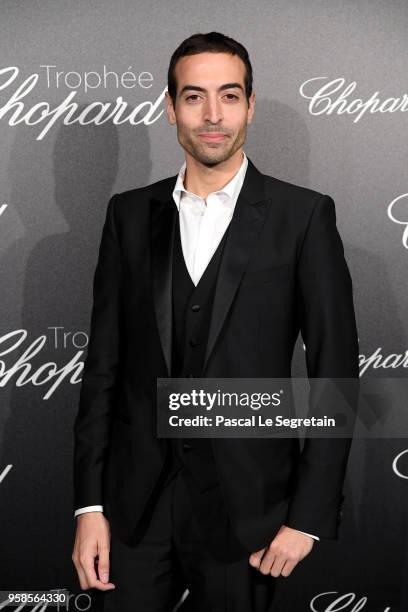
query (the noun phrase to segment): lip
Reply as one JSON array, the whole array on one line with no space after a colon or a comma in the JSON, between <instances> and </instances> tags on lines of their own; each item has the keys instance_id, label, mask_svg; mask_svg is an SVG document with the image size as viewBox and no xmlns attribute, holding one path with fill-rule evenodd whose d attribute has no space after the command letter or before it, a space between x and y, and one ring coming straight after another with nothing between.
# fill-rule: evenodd
<instances>
[{"instance_id":1,"label":"lip","mask_svg":"<svg viewBox=\"0 0 408 612\"><path fill-rule=\"evenodd\" d=\"M226 135L221 133L218 134L214 133L202 133L204 134L199 134L199 137L206 141L211 142L215 142L224 140L226 137Z\"/></svg>"}]
</instances>

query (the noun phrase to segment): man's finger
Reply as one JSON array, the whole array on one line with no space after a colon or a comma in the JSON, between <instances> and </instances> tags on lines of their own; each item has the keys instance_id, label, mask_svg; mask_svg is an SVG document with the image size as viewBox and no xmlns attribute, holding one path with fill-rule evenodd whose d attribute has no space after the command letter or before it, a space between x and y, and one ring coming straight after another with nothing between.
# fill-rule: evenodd
<instances>
[{"instance_id":1,"label":"man's finger","mask_svg":"<svg viewBox=\"0 0 408 612\"><path fill-rule=\"evenodd\" d=\"M80 563L83 570L85 574L89 587L93 587L93 583L97 580L97 578L94 566L94 555L80 558Z\"/></svg>"},{"instance_id":2,"label":"man's finger","mask_svg":"<svg viewBox=\"0 0 408 612\"><path fill-rule=\"evenodd\" d=\"M283 568L288 561L282 556L276 556L270 570L271 577L272 576L276 578L280 576Z\"/></svg>"},{"instance_id":3,"label":"man's finger","mask_svg":"<svg viewBox=\"0 0 408 612\"><path fill-rule=\"evenodd\" d=\"M249 563L254 567L258 569L261 562L262 557L266 549L267 548L264 548L251 554L249 558Z\"/></svg>"},{"instance_id":4,"label":"man's finger","mask_svg":"<svg viewBox=\"0 0 408 612\"><path fill-rule=\"evenodd\" d=\"M284 578L285 577L289 576L295 567L296 567L297 563L298 562L294 561L287 560L282 569L281 570L281 574Z\"/></svg>"},{"instance_id":5,"label":"man's finger","mask_svg":"<svg viewBox=\"0 0 408 612\"><path fill-rule=\"evenodd\" d=\"M72 555L72 560L76 570L80 584L81 589L88 589L89 587L88 583L87 582L86 577L79 559L79 557L76 553L76 552L75 548L74 551Z\"/></svg>"},{"instance_id":6,"label":"man's finger","mask_svg":"<svg viewBox=\"0 0 408 612\"><path fill-rule=\"evenodd\" d=\"M98 570L98 576L100 581L104 583L108 583L109 581L110 562L109 561L109 547L105 545L101 545L98 550L99 559L97 568Z\"/></svg>"},{"instance_id":7,"label":"man's finger","mask_svg":"<svg viewBox=\"0 0 408 612\"><path fill-rule=\"evenodd\" d=\"M283 564L286 558L281 555L277 554L275 547L271 545L267 550L262 560L259 568L260 572L266 575L270 573L272 566L276 560L281 561Z\"/></svg>"},{"instance_id":8,"label":"man's finger","mask_svg":"<svg viewBox=\"0 0 408 612\"><path fill-rule=\"evenodd\" d=\"M87 581L85 573L80 565L77 569L77 572L80 584L81 589L85 590L90 588L90 587Z\"/></svg>"},{"instance_id":9,"label":"man's finger","mask_svg":"<svg viewBox=\"0 0 408 612\"><path fill-rule=\"evenodd\" d=\"M108 590L116 586L112 583L102 583L98 578L95 569L94 564L95 562L93 557L89 558L82 559L82 567L85 573L86 579L90 588L96 588L102 590Z\"/></svg>"}]
</instances>

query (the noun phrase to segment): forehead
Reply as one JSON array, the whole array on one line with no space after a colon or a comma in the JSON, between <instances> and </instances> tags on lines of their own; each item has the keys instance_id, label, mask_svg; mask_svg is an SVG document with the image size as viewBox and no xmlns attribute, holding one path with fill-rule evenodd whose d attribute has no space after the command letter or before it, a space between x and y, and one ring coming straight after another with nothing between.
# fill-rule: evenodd
<instances>
[{"instance_id":1,"label":"forehead","mask_svg":"<svg viewBox=\"0 0 408 612\"><path fill-rule=\"evenodd\" d=\"M240 82L244 87L245 67L244 63L239 56L226 53L211 53L207 52L194 55L182 57L176 64L175 71L178 89L187 83L206 87L217 86L227 82Z\"/></svg>"}]
</instances>

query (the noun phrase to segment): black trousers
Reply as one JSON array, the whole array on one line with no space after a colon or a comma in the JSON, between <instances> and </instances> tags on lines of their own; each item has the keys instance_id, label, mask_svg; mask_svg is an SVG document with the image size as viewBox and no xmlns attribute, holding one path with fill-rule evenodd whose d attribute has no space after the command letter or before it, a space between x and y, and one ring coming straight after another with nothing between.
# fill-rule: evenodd
<instances>
[{"instance_id":1,"label":"black trousers","mask_svg":"<svg viewBox=\"0 0 408 612\"><path fill-rule=\"evenodd\" d=\"M223 562L215 559L206 547L193 511L189 492L180 470L171 481L162 488L150 515L150 519L143 536L137 546L129 547L115 537L115 533L111 532L110 567L110 579L116 586L115 590L104 592L91 588L95 610L102 612L170 612L177 610L184 612L271 612L276 579L270 575L265 576L249 564L249 556L234 562Z\"/></svg>"}]
</instances>

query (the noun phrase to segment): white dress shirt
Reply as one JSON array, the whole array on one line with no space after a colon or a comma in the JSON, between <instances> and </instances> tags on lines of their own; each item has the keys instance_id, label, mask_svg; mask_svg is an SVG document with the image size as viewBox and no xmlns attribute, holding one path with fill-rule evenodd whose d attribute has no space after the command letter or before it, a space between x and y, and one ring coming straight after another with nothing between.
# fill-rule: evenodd
<instances>
[{"instance_id":1,"label":"white dress shirt","mask_svg":"<svg viewBox=\"0 0 408 612\"><path fill-rule=\"evenodd\" d=\"M220 190L210 193L205 200L185 189L184 184L186 165L185 160L180 170L172 195L179 213L181 243L184 257L187 268L194 285L197 285L211 258L218 246L232 218L237 200L244 180L248 164L248 160L244 151L243 158L240 168L231 180ZM87 511L103 511L103 505L94 505L75 510L75 516ZM318 541L320 538L302 531Z\"/></svg>"},{"instance_id":2,"label":"white dress shirt","mask_svg":"<svg viewBox=\"0 0 408 612\"><path fill-rule=\"evenodd\" d=\"M226 186L221 189L208 195L206 200L184 189L184 179L186 167L185 161L180 170L173 193L173 197L179 213L181 242L186 265L193 282L196 286L219 244L232 218L237 200L245 177L248 161L243 151L243 161L238 171Z\"/></svg>"}]
</instances>

